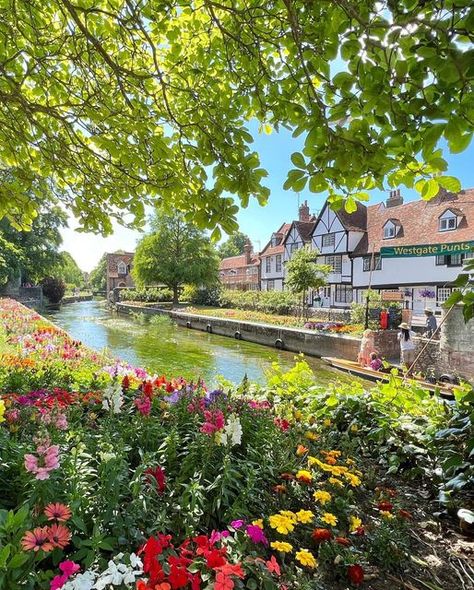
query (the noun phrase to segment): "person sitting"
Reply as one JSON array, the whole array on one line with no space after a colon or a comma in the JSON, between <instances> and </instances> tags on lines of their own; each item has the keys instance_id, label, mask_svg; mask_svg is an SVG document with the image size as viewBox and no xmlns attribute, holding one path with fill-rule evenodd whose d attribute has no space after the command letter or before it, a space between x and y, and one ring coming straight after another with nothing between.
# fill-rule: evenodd
<instances>
[{"instance_id":1,"label":"person sitting","mask_svg":"<svg viewBox=\"0 0 474 590\"><path fill-rule=\"evenodd\" d=\"M358 363L363 367L369 366L370 362L370 355L373 351L375 347L374 344L374 333L371 329L366 329L363 334L360 346L360 351L358 355Z\"/></svg>"},{"instance_id":2,"label":"person sitting","mask_svg":"<svg viewBox=\"0 0 474 590\"><path fill-rule=\"evenodd\" d=\"M416 352L416 345L414 340L415 334L410 328L410 327L406 322L402 322L399 326L400 330L398 337L400 343L401 359L401 365L405 367L408 372L413 372L413 364L415 360Z\"/></svg>"},{"instance_id":3,"label":"person sitting","mask_svg":"<svg viewBox=\"0 0 474 590\"><path fill-rule=\"evenodd\" d=\"M431 309L426 309L425 311L426 319L426 323L425 325L426 329L424 333L424 336L429 338L433 336L437 329L437 321Z\"/></svg>"},{"instance_id":4,"label":"person sitting","mask_svg":"<svg viewBox=\"0 0 474 590\"><path fill-rule=\"evenodd\" d=\"M372 370L376 371L380 371L383 367L383 363L376 352L372 352L370 355L370 362L369 366Z\"/></svg>"}]
</instances>

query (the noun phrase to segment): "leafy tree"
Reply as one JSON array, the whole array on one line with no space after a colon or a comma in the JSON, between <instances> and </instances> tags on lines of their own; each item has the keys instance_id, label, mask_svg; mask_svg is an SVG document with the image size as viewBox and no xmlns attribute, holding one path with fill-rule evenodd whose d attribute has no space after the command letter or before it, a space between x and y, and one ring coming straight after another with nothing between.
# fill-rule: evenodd
<instances>
[{"instance_id":1,"label":"leafy tree","mask_svg":"<svg viewBox=\"0 0 474 590\"><path fill-rule=\"evenodd\" d=\"M23 252L12 243L0 236L0 287L5 286L12 277L19 276L21 264L23 257Z\"/></svg>"},{"instance_id":2,"label":"leafy tree","mask_svg":"<svg viewBox=\"0 0 474 590\"><path fill-rule=\"evenodd\" d=\"M66 287L62 279L54 277L46 277L40 282L43 288L43 292L44 296L48 299L50 303L55 304L59 303L63 298L65 293Z\"/></svg>"},{"instance_id":3,"label":"leafy tree","mask_svg":"<svg viewBox=\"0 0 474 590\"><path fill-rule=\"evenodd\" d=\"M68 285L72 285L75 287L82 287L84 284L84 275L74 259L70 253L64 251L59 253L60 260L59 260L55 274L59 278L60 278Z\"/></svg>"},{"instance_id":4,"label":"leafy tree","mask_svg":"<svg viewBox=\"0 0 474 590\"><path fill-rule=\"evenodd\" d=\"M239 231L231 235L225 242L220 245L218 249L218 253L221 259L227 257L238 256L244 252L244 247L249 238L247 235Z\"/></svg>"},{"instance_id":5,"label":"leafy tree","mask_svg":"<svg viewBox=\"0 0 474 590\"><path fill-rule=\"evenodd\" d=\"M22 282L38 282L43 278L51 274L52 270L57 268L61 261L61 256L58 250L62 242L60 228L66 225L66 214L57 205L50 205L43 208L38 216L33 220L31 230L22 230L12 225L7 218L0 219L0 236L2 240L0 247L2 255L6 260L3 273L11 278L19 274ZM13 255L8 257L9 250Z\"/></svg>"},{"instance_id":6,"label":"leafy tree","mask_svg":"<svg viewBox=\"0 0 474 590\"><path fill-rule=\"evenodd\" d=\"M106 254L104 253L99 261L97 265L91 272L89 278L89 283L91 287L92 291L106 291L107 285L107 265Z\"/></svg>"},{"instance_id":7,"label":"leafy tree","mask_svg":"<svg viewBox=\"0 0 474 590\"><path fill-rule=\"evenodd\" d=\"M286 281L286 285L291 292L301 297L302 309L304 312L306 306L307 296L310 289L316 289L325 285L327 281L327 276L332 270L331 266L319 264L315 263L315 252L308 247L304 247L294 252L291 258L286 264L287 277Z\"/></svg>"},{"instance_id":8,"label":"leafy tree","mask_svg":"<svg viewBox=\"0 0 474 590\"><path fill-rule=\"evenodd\" d=\"M464 151L471 140L474 120L473 70L474 9L468 1L365 0L322 2L299 0L263 3L259 0L189 0L99 0L92 2L18 0L1 9L0 34L5 41L0 61L0 169L8 167L8 176L0 184L0 215L31 220L43 199L40 186L49 184L87 228L110 234L113 218L123 221L123 210L129 210L138 222L143 220L145 204L163 204L183 211L201 227L215 228L213 238L220 238L219 226L230 234L238 228L235 219L238 208L232 195L245 207L253 195L263 204L270 192L261 185L265 174L244 121L257 120L266 134L283 126L306 138L304 150L294 154L285 188L300 191L308 184L313 193L328 190L333 203L354 211L356 199L366 199L368 189L402 185L415 186L426 200L435 195L439 186L455 191L460 183L444 173L448 167L438 144L445 139L452 153Z\"/></svg>"},{"instance_id":9,"label":"leafy tree","mask_svg":"<svg viewBox=\"0 0 474 590\"><path fill-rule=\"evenodd\" d=\"M152 231L139 242L136 249L132 273L135 281L138 285L163 284L173 290L173 303L177 304L181 287L185 284L205 287L215 285L218 281L218 257L206 234L199 230L191 223L186 222L184 216L178 213L171 215L158 211L152 221Z\"/></svg>"}]
</instances>

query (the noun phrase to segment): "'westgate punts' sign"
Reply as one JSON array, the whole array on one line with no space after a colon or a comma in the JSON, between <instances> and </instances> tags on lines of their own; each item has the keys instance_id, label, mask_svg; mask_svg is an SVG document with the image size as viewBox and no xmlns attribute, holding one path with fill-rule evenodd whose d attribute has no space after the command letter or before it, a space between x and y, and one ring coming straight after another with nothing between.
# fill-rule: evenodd
<instances>
[{"instance_id":1,"label":"'westgate punts' sign","mask_svg":"<svg viewBox=\"0 0 474 590\"><path fill-rule=\"evenodd\" d=\"M385 258L402 257L417 257L461 254L471 252L474 250L474 241L464 241L466 242L448 243L444 243L429 245L416 245L404 246L382 247L380 251L380 256Z\"/></svg>"}]
</instances>

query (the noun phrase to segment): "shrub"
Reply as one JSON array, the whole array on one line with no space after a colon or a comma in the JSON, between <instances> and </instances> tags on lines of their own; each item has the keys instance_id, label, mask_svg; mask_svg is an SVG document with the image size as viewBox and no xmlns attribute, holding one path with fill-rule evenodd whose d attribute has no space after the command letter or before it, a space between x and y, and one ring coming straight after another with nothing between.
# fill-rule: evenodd
<instances>
[{"instance_id":1,"label":"shrub","mask_svg":"<svg viewBox=\"0 0 474 590\"><path fill-rule=\"evenodd\" d=\"M378 329L380 325L379 313L383 308L388 309L390 313L400 314L402 307L400 303L392 302L388 303L388 305L383 302L380 294L374 291L369 291L369 323L368 327L371 329ZM365 299L363 303L352 303L351 308L351 323L365 325L366 306ZM396 325L400 322L394 321Z\"/></svg>"},{"instance_id":2,"label":"shrub","mask_svg":"<svg viewBox=\"0 0 474 590\"><path fill-rule=\"evenodd\" d=\"M221 300L221 307L224 307L263 312L266 313L282 315L290 315L296 307L297 303L297 297L293 294L287 291L237 291L227 290L222 293Z\"/></svg>"},{"instance_id":3,"label":"shrub","mask_svg":"<svg viewBox=\"0 0 474 590\"><path fill-rule=\"evenodd\" d=\"M48 299L50 303L55 304L59 303L63 298L65 293L66 287L62 279L57 278L53 277L47 277L42 280L41 284L43 289L43 294Z\"/></svg>"},{"instance_id":4,"label":"shrub","mask_svg":"<svg viewBox=\"0 0 474 590\"><path fill-rule=\"evenodd\" d=\"M172 302L173 296L171 289L159 287L161 288L124 289L120 293L120 301L134 301L147 303L160 302Z\"/></svg>"},{"instance_id":5,"label":"shrub","mask_svg":"<svg viewBox=\"0 0 474 590\"><path fill-rule=\"evenodd\" d=\"M205 288L196 290L193 296L190 300L193 304L198 305L217 307L223 307L222 302L222 289L217 286L215 287Z\"/></svg>"}]
</instances>

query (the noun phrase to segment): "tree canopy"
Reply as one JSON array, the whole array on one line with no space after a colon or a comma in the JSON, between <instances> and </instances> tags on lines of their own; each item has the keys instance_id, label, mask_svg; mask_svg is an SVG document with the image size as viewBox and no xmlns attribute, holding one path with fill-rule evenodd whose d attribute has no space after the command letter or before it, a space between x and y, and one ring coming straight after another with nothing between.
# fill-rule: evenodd
<instances>
[{"instance_id":1,"label":"tree canopy","mask_svg":"<svg viewBox=\"0 0 474 590\"><path fill-rule=\"evenodd\" d=\"M84 275L71 254L65 251L59 253L60 258L54 273L53 274L58 278L62 279L66 285L72 285L75 287L82 287L84 284Z\"/></svg>"},{"instance_id":2,"label":"tree canopy","mask_svg":"<svg viewBox=\"0 0 474 590\"><path fill-rule=\"evenodd\" d=\"M178 303L179 291L184 284L206 287L215 285L218 281L218 256L207 235L196 228L194 224L185 221L184 216L178 213L168 215L158 211L152 221L152 231L138 243L135 254L132 272L135 281L139 286L157 284L163 284L173 290L173 302Z\"/></svg>"},{"instance_id":3,"label":"tree canopy","mask_svg":"<svg viewBox=\"0 0 474 590\"><path fill-rule=\"evenodd\" d=\"M91 272L89 278L89 283L93 291L106 291L107 287L107 265L106 254L104 253L100 259L97 265Z\"/></svg>"},{"instance_id":4,"label":"tree canopy","mask_svg":"<svg viewBox=\"0 0 474 590\"><path fill-rule=\"evenodd\" d=\"M307 294L310 289L316 289L326 284L328 275L332 269L330 265L318 264L315 260L316 256L315 252L308 247L303 247L294 252L291 258L286 264L286 273L287 271L286 285L289 290L302 298L303 309L305 307Z\"/></svg>"},{"instance_id":5,"label":"tree canopy","mask_svg":"<svg viewBox=\"0 0 474 590\"><path fill-rule=\"evenodd\" d=\"M59 251L62 240L60 228L66 225L66 214L57 206L47 205L40 210L39 214L33 221L31 231L22 231L13 226L7 218L0 219L0 282L6 283L9 279L19 275L22 282L37 282L59 269L62 262L62 257Z\"/></svg>"},{"instance_id":6,"label":"tree canopy","mask_svg":"<svg viewBox=\"0 0 474 590\"><path fill-rule=\"evenodd\" d=\"M277 2L245 0L73 0L5 0L0 8L0 169L5 171L0 190L0 215L31 220L42 199L41 187L49 186L89 230L111 233L113 217L125 224L123 210L130 211L138 223L143 220L145 203L176 207L202 227L214 228L214 238L220 238L220 226L229 234L236 230L237 205L247 205L251 196L264 203L270 191L261 184L267 173L261 167L245 122L256 119L267 134L284 127L305 138L304 151L293 154L286 189L328 191L333 202L353 211L357 199L367 199L367 189L414 184L425 199L434 196L440 186L457 191L459 182L443 173L448 167L438 144L444 137L452 153L462 152L470 143L474 118L473 77L474 8L469 0L331 1L298 0Z\"/></svg>"},{"instance_id":7,"label":"tree canopy","mask_svg":"<svg viewBox=\"0 0 474 590\"><path fill-rule=\"evenodd\" d=\"M247 241L249 241L249 237L245 234L239 231L233 234L224 242L218 247L218 253L221 259L227 257L238 256L244 252L244 247Z\"/></svg>"}]
</instances>

